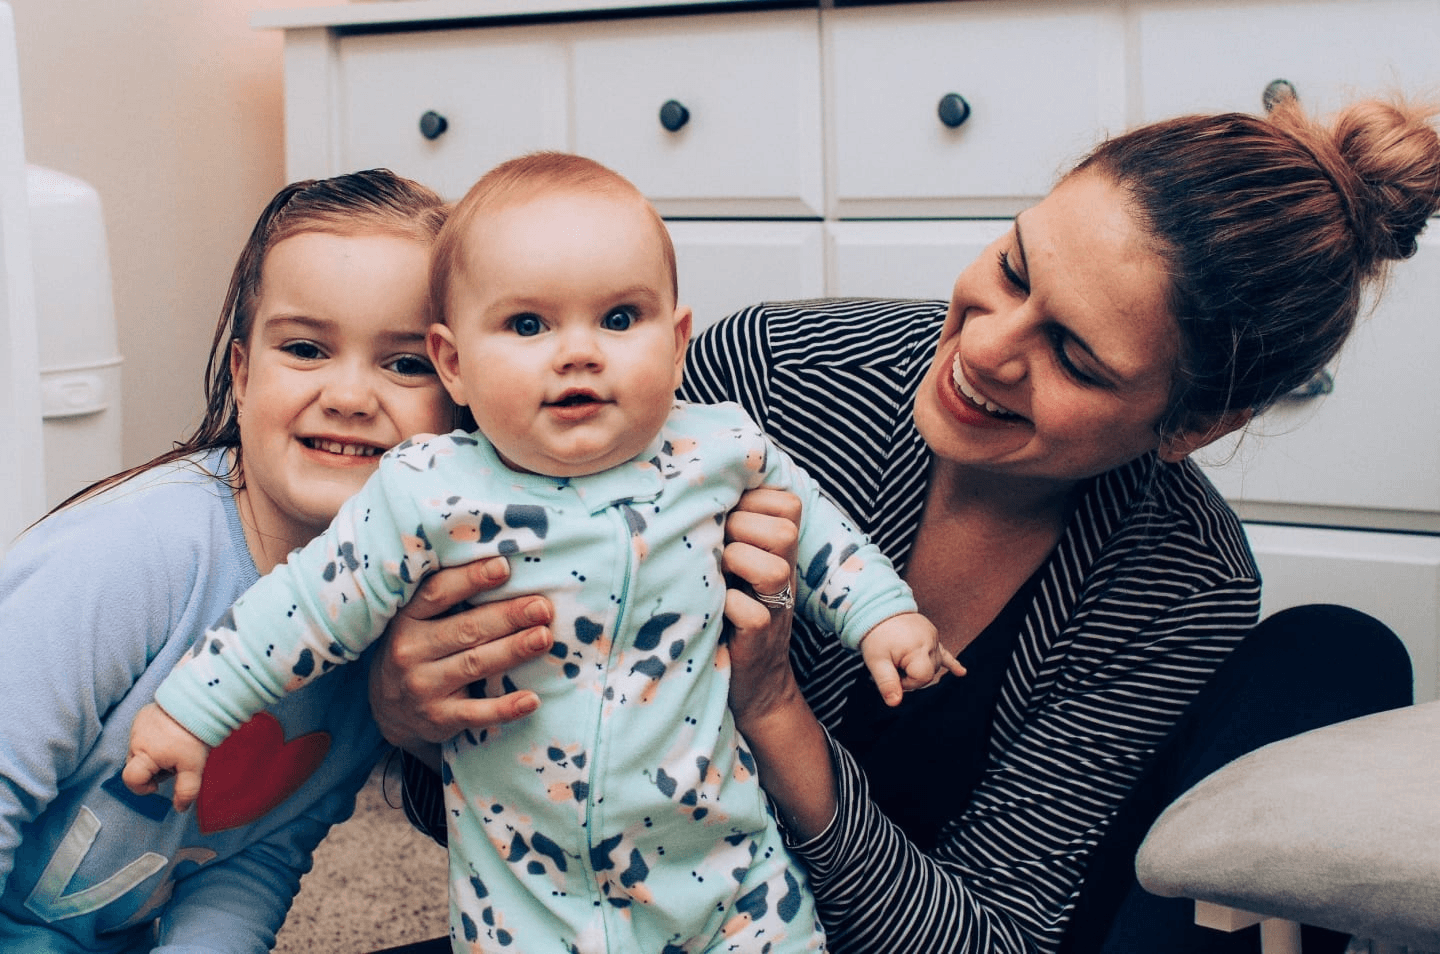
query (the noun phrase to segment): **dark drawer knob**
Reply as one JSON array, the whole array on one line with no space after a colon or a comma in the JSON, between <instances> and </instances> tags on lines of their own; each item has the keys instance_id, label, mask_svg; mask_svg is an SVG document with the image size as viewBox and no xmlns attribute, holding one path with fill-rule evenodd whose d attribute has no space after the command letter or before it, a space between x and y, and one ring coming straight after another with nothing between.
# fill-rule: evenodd
<instances>
[{"instance_id":1,"label":"dark drawer knob","mask_svg":"<svg viewBox=\"0 0 1440 954\"><path fill-rule=\"evenodd\" d=\"M448 120L442 115L432 110L424 112L419 121L419 128L422 135L428 140L435 140L445 133L448 128Z\"/></svg>"},{"instance_id":2,"label":"dark drawer knob","mask_svg":"<svg viewBox=\"0 0 1440 954\"><path fill-rule=\"evenodd\" d=\"M946 127L954 129L959 127L967 121L971 114L971 108L967 101L961 95L952 92L944 95L939 101L937 111L940 120Z\"/></svg>"},{"instance_id":3,"label":"dark drawer knob","mask_svg":"<svg viewBox=\"0 0 1440 954\"><path fill-rule=\"evenodd\" d=\"M677 132L688 123L690 116L689 110L681 103L673 99L665 102L661 107L659 113L659 119L662 126L668 131Z\"/></svg>"},{"instance_id":4,"label":"dark drawer knob","mask_svg":"<svg viewBox=\"0 0 1440 954\"><path fill-rule=\"evenodd\" d=\"M1282 78L1278 78L1268 83L1262 94L1262 102L1264 109L1267 113L1273 110L1279 103L1289 100L1298 101L1298 94L1292 83Z\"/></svg>"}]
</instances>

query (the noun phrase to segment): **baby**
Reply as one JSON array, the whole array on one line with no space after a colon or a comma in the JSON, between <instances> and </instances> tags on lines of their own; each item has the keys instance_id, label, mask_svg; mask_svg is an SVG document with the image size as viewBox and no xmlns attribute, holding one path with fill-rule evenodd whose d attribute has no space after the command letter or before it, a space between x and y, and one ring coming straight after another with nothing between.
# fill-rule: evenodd
<instances>
[{"instance_id":1,"label":"baby","mask_svg":"<svg viewBox=\"0 0 1440 954\"><path fill-rule=\"evenodd\" d=\"M451 867L451 934L456 950L608 951L824 950L803 873L787 853L728 710L728 657L722 633L725 582L720 565L724 519L744 491L764 485L785 487L803 497L797 610L823 622L862 655L887 702L958 669L891 566L736 405L688 405L674 401L691 328L691 310L678 305L673 248L663 222L634 186L614 172L581 157L544 152L505 163L482 178L460 202L436 244L431 291L439 313L426 342L443 384L476 417L477 432L413 438L394 449L326 532L244 594L135 721L125 782L142 793L176 770L175 807L194 800L207 750L266 705L363 652L431 570L494 554L508 556L513 576L497 596L544 591L555 605L553 652L475 690L495 696L520 686L534 689L544 704L524 722L457 736L443 746ZM769 599L788 607L788 590Z\"/></svg>"}]
</instances>

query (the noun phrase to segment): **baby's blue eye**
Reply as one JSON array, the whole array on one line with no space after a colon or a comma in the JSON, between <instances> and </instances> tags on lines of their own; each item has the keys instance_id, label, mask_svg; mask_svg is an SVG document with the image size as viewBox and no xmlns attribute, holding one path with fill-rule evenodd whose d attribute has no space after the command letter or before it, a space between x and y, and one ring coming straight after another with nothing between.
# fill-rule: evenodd
<instances>
[{"instance_id":1,"label":"baby's blue eye","mask_svg":"<svg viewBox=\"0 0 1440 954\"><path fill-rule=\"evenodd\" d=\"M607 330L614 331L625 331L630 327L635 319L633 310L627 306L613 309L602 320L602 327Z\"/></svg>"},{"instance_id":2,"label":"baby's blue eye","mask_svg":"<svg viewBox=\"0 0 1440 954\"><path fill-rule=\"evenodd\" d=\"M510 323L515 333L521 336L531 336L538 335L544 328L538 316L526 314L513 317Z\"/></svg>"}]
</instances>

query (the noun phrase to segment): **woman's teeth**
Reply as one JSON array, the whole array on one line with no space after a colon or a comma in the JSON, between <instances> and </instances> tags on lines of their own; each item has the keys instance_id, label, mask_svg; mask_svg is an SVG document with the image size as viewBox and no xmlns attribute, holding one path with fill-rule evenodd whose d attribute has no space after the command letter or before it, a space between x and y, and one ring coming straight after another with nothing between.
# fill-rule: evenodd
<instances>
[{"instance_id":1,"label":"woman's teeth","mask_svg":"<svg viewBox=\"0 0 1440 954\"><path fill-rule=\"evenodd\" d=\"M367 457L380 455L381 450L374 446L354 444L348 444L334 441L319 439L310 439L306 442L311 448L345 456L362 456Z\"/></svg>"},{"instance_id":2,"label":"woman's teeth","mask_svg":"<svg viewBox=\"0 0 1440 954\"><path fill-rule=\"evenodd\" d=\"M1011 418L1019 417L1015 413L983 397L975 391L963 374L957 353L952 360L952 378L958 391L970 402L993 416Z\"/></svg>"}]
</instances>

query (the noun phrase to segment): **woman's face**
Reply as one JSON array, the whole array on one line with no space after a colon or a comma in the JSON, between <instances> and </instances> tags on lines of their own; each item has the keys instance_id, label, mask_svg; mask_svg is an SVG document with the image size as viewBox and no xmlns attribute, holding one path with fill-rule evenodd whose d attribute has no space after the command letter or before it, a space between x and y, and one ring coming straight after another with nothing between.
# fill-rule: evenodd
<instances>
[{"instance_id":1,"label":"woman's face","mask_svg":"<svg viewBox=\"0 0 1440 954\"><path fill-rule=\"evenodd\" d=\"M286 238L270 248L263 265L261 289L248 341L233 348L231 363L240 418L245 512L263 538L284 544L279 553L303 544L327 526L345 500L359 490L386 449L415 434L449 429L453 408L426 354L429 244L385 234L339 235L309 231Z\"/></svg>"},{"instance_id":2,"label":"woman's face","mask_svg":"<svg viewBox=\"0 0 1440 954\"><path fill-rule=\"evenodd\" d=\"M1108 470L1162 445L1155 427L1167 405L1178 357L1180 329L1168 310L1166 264L1151 248L1131 215L1127 198L1108 178L1088 171L1068 178L1039 204L1017 216L1016 225L958 277L935 359L914 401L920 431L939 458L1000 475L1067 484Z\"/></svg>"}]
</instances>

